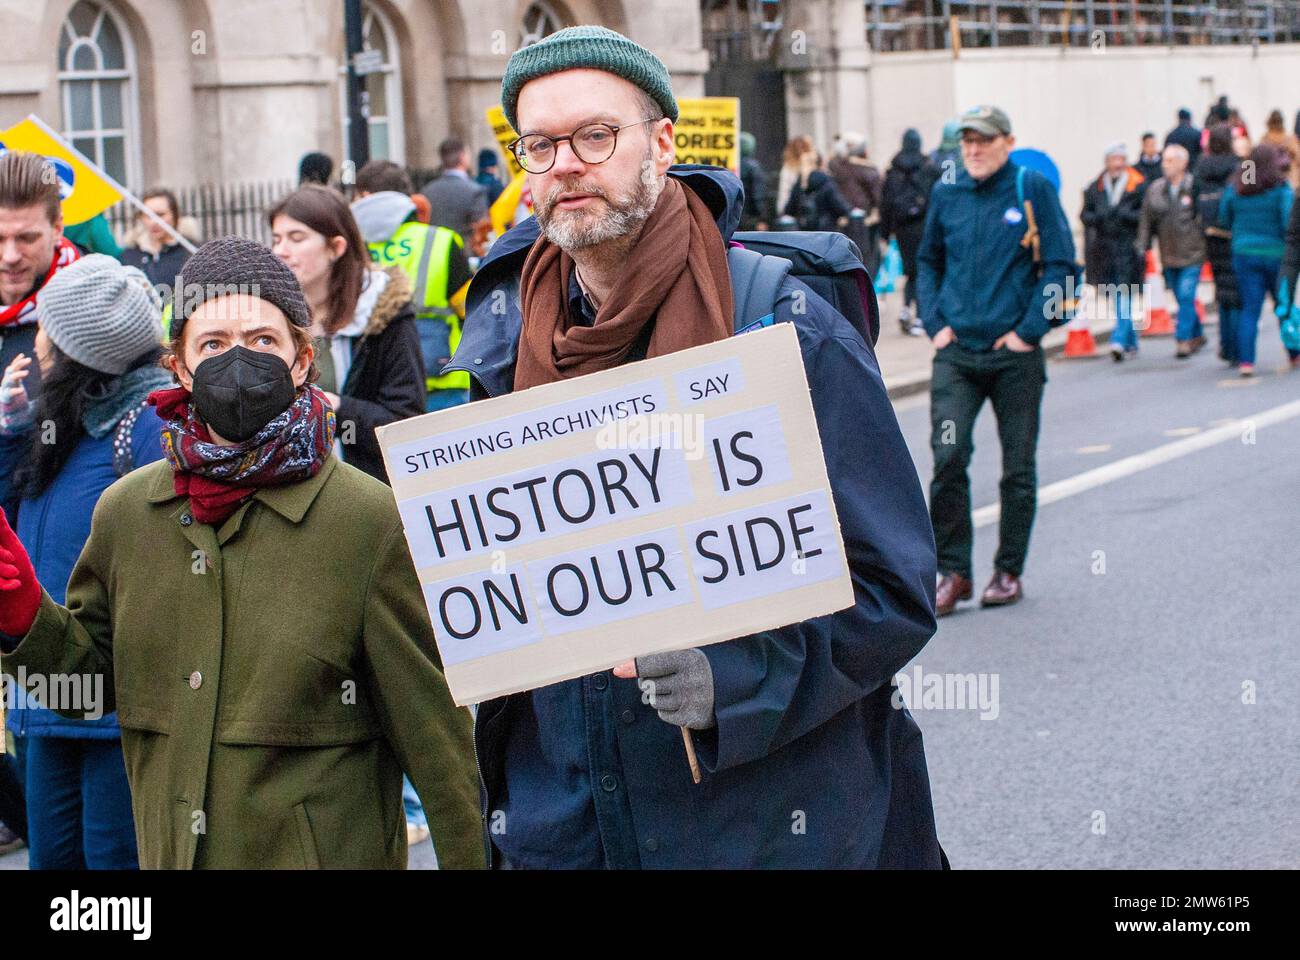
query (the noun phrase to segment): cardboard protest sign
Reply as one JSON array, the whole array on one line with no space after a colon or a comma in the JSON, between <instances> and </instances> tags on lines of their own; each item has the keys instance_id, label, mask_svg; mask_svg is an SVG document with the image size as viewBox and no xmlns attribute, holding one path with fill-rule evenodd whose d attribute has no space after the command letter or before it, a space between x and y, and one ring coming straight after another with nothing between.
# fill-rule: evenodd
<instances>
[{"instance_id":1,"label":"cardboard protest sign","mask_svg":"<svg viewBox=\"0 0 1300 960\"><path fill-rule=\"evenodd\" d=\"M379 427L379 440L453 696L462 705L589 674L641 655L719 642L851 607L854 597L795 330L786 323L728 340Z\"/></svg>"},{"instance_id":2,"label":"cardboard protest sign","mask_svg":"<svg viewBox=\"0 0 1300 960\"><path fill-rule=\"evenodd\" d=\"M739 141L740 125L740 100L734 97L705 97L678 99L679 117L674 127L677 163L703 164L728 168L737 173L740 169Z\"/></svg>"},{"instance_id":3,"label":"cardboard protest sign","mask_svg":"<svg viewBox=\"0 0 1300 960\"><path fill-rule=\"evenodd\" d=\"M492 129L510 171L512 178L516 177L523 171L514 155L508 148L518 135L506 119L502 106L498 104L489 107L486 112L487 122Z\"/></svg>"},{"instance_id":4,"label":"cardboard protest sign","mask_svg":"<svg viewBox=\"0 0 1300 960\"><path fill-rule=\"evenodd\" d=\"M35 153L45 157L53 166L59 178L64 224L69 226L82 223L101 213L122 200L127 193L116 181L36 117L32 115L0 133L0 154L7 150Z\"/></svg>"}]
</instances>

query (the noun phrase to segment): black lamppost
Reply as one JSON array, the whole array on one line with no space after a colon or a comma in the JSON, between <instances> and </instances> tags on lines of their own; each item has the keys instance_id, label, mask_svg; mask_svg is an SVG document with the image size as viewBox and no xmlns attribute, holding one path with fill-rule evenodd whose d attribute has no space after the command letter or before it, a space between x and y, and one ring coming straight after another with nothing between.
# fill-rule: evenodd
<instances>
[{"instance_id":1,"label":"black lamppost","mask_svg":"<svg viewBox=\"0 0 1300 960\"><path fill-rule=\"evenodd\" d=\"M354 170L359 170L369 159L369 145L366 96L364 76L357 70L356 57L363 51L362 15L361 0L344 0L344 12L346 47L346 64L347 106L349 121L349 154Z\"/></svg>"}]
</instances>

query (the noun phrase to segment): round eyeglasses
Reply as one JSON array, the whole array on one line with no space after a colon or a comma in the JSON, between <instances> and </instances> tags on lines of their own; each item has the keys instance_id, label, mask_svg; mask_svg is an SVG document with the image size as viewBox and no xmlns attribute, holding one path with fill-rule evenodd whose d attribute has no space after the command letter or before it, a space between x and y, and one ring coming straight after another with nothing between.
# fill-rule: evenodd
<instances>
[{"instance_id":1,"label":"round eyeglasses","mask_svg":"<svg viewBox=\"0 0 1300 960\"><path fill-rule=\"evenodd\" d=\"M621 126L604 123L592 123L581 126L570 135L555 137L539 134L527 134L516 139L508 147L522 168L530 174L544 173L554 165L557 154L557 145L566 140L577 158L583 163L598 164L607 161L615 151L618 132L648 122L653 122L654 118L646 118L635 122Z\"/></svg>"}]
</instances>

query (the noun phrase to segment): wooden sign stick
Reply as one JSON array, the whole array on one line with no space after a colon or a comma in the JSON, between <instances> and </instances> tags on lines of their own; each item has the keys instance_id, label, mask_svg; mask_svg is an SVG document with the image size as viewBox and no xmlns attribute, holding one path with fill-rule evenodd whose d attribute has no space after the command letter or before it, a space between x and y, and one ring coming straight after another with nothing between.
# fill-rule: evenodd
<instances>
[{"instance_id":1,"label":"wooden sign stick","mask_svg":"<svg viewBox=\"0 0 1300 960\"><path fill-rule=\"evenodd\" d=\"M689 728L682 726L681 731L694 784L699 784L702 778L702 774L694 748Z\"/></svg>"}]
</instances>

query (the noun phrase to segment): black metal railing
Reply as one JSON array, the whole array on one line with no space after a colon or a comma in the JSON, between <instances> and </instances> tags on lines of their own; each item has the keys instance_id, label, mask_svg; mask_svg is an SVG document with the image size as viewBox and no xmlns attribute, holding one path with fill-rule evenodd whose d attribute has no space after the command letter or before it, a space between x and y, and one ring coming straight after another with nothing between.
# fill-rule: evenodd
<instances>
[{"instance_id":1,"label":"black metal railing","mask_svg":"<svg viewBox=\"0 0 1300 960\"><path fill-rule=\"evenodd\" d=\"M954 17L962 47L1146 45L1217 45L1300 42L1300 0L1022 0L866 0L867 42L876 51L951 49Z\"/></svg>"},{"instance_id":2,"label":"black metal railing","mask_svg":"<svg viewBox=\"0 0 1300 960\"><path fill-rule=\"evenodd\" d=\"M265 219L267 210L295 188L291 180L240 183L206 184L174 189L184 217L193 217L198 223L200 241L232 234L266 243L270 242L270 230ZM106 211L105 215L119 241L125 237L136 222L137 210L125 200Z\"/></svg>"}]
</instances>

